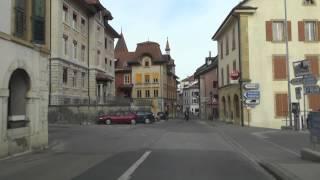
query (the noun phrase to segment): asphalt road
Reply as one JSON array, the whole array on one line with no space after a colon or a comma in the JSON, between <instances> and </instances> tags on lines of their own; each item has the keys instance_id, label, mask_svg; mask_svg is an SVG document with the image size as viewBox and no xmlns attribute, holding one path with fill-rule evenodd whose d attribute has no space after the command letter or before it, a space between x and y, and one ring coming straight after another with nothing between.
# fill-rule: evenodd
<instances>
[{"instance_id":1,"label":"asphalt road","mask_svg":"<svg viewBox=\"0 0 320 180\"><path fill-rule=\"evenodd\" d=\"M50 126L50 149L45 152L18 157L0 161L0 180L52 180L130 180L234 180L266 180L274 179L260 167L246 156L213 127L199 121L184 121L177 120L173 121L156 123L151 125L117 125L107 126L103 125L97 126Z\"/></svg>"}]
</instances>

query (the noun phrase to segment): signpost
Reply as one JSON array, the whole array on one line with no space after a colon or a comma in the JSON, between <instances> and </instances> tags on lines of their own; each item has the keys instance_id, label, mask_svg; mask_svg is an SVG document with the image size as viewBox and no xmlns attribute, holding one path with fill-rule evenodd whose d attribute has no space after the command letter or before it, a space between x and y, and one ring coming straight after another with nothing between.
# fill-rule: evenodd
<instances>
[{"instance_id":1,"label":"signpost","mask_svg":"<svg viewBox=\"0 0 320 180\"><path fill-rule=\"evenodd\" d=\"M300 78L295 78L290 81L291 84L294 85L302 85L303 83L303 78L298 77Z\"/></svg>"},{"instance_id":2,"label":"signpost","mask_svg":"<svg viewBox=\"0 0 320 180\"><path fill-rule=\"evenodd\" d=\"M247 83L249 84L244 84L244 88L247 90L256 90L260 88L260 85L256 83Z\"/></svg>"},{"instance_id":3,"label":"signpost","mask_svg":"<svg viewBox=\"0 0 320 180\"><path fill-rule=\"evenodd\" d=\"M296 98L297 100L301 100L302 96L301 94L302 88L301 87L297 87L295 88Z\"/></svg>"},{"instance_id":4,"label":"signpost","mask_svg":"<svg viewBox=\"0 0 320 180\"><path fill-rule=\"evenodd\" d=\"M313 85L311 86L305 86L304 89L304 93L305 95L312 94L320 94L320 87L317 85Z\"/></svg>"},{"instance_id":5,"label":"signpost","mask_svg":"<svg viewBox=\"0 0 320 180\"><path fill-rule=\"evenodd\" d=\"M245 99L253 100L260 99L260 91L254 90L249 91L245 92L243 96L245 97Z\"/></svg>"},{"instance_id":6,"label":"signpost","mask_svg":"<svg viewBox=\"0 0 320 180\"><path fill-rule=\"evenodd\" d=\"M260 104L260 100L256 99L251 99L253 100L248 99L244 101L246 102L245 103L250 106L255 106Z\"/></svg>"},{"instance_id":7,"label":"signpost","mask_svg":"<svg viewBox=\"0 0 320 180\"><path fill-rule=\"evenodd\" d=\"M254 108L256 106L260 104L260 90L259 92L260 85L257 83L247 83L243 85L243 87L245 90L244 95L243 93L244 105L249 109Z\"/></svg>"},{"instance_id":8,"label":"signpost","mask_svg":"<svg viewBox=\"0 0 320 180\"><path fill-rule=\"evenodd\" d=\"M301 60L303 61L298 61L293 63L293 65L295 77L302 77L302 76L310 74L311 71L310 68L311 70L310 65L310 61L308 60Z\"/></svg>"},{"instance_id":9,"label":"signpost","mask_svg":"<svg viewBox=\"0 0 320 180\"><path fill-rule=\"evenodd\" d=\"M317 84L317 80L318 81L316 77L314 75L310 74L306 75L303 77L303 85L307 86L308 85L313 85Z\"/></svg>"}]
</instances>

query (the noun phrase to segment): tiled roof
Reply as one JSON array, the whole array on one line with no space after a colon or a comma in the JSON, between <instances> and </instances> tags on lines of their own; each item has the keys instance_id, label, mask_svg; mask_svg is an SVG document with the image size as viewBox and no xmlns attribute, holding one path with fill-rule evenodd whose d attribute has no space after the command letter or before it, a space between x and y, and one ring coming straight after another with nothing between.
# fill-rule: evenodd
<instances>
[{"instance_id":1,"label":"tiled roof","mask_svg":"<svg viewBox=\"0 0 320 180\"><path fill-rule=\"evenodd\" d=\"M122 52L126 52L127 54L128 50L124 36L122 32L121 31L120 37L115 47L115 56L118 56L116 55L121 53Z\"/></svg>"}]
</instances>

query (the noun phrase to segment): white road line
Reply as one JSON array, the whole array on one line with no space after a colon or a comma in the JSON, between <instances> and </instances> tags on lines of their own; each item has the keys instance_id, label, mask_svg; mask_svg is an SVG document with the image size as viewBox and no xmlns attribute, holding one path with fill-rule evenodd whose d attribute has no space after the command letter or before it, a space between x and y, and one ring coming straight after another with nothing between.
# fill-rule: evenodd
<instances>
[{"instance_id":1,"label":"white road line","mask_svg":"<svg viewBox=\"0 0 320 180\"><path fill-rule=\"evenodd\" d=\"M135 171L148 157L151 153L151 151L148 151L146 152L129 168L123 175L118 178L118 180L127 180L131 179L131 176Z\"/></svg>"}]
</instances>

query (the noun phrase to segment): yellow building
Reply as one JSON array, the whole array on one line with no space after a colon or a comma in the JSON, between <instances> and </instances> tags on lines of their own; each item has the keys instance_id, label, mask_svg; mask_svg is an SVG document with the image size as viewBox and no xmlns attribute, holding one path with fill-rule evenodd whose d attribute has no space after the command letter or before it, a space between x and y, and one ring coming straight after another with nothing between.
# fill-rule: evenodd
<instances>
[{"instance_id":1,"label":"yellow building","mask_svg":"<svg viewBox=\"0 0 320 180\"><path fill-rule=\"evenodd\" d=\"M166 54L162 54L160 47L158 43L148 41L148 42L139 43L136 48L135 52L121 52L127 54L131 54L125 59L118 59L118 66L120 65L120 61L123 66L128 66L131 70L131 81L130 79L132 85L131 96L135 101L144 104L152 104L152 110L154 113L161 112L168 112L170 116L174 116L175 114L177 82L177 77L175 74L175 64L173 59L171 58L170 53L169 43L167 42L166 50ZM123 74L116 73L116 76L123 76ZM117 86L117 91L122 89ZM119 86L121 86L121 82L119 81Z\"/></svg>"},{"instance_id":2,"label":"yellow building","mask_svg":"<svg viewBox=\"0 0 320 180\"><path fill-rule=\"evenodd\" d=\"M287 1L288 21L289 22L285 23L284 9L284 1L274 0L261 1L257 0L244 0L235 7L231 11L214 35L213 40L217 41L218 45L219 65L219 90L220 118L225 121L252 126L272 128L280 128L289 124L288 103L288 71L286 63L286 32L288 32L289 48L289 67L291 80L294 76L292 65L293 62L305 59L311 60L312 73L319 78L320 38L320 22L319 0L308 1L306 0L293 0ZM259 85L260 97L260 103L252 107L247 107L247 102L242 104L246 99L243 95L247 89L243 88L244 83L255 83ZM311 96L306 96L306 109L303 108L303 98L300 102L301 106L302 115L309 110L320 110L320 95L313 95ZM240 72L240 81L231 81L230 76L233 70ZM295 86L290 85L292 102L296 103L300 101L295 97ZM289 31L284 31L287 23Z\"/></svg>"}]
</instances>

